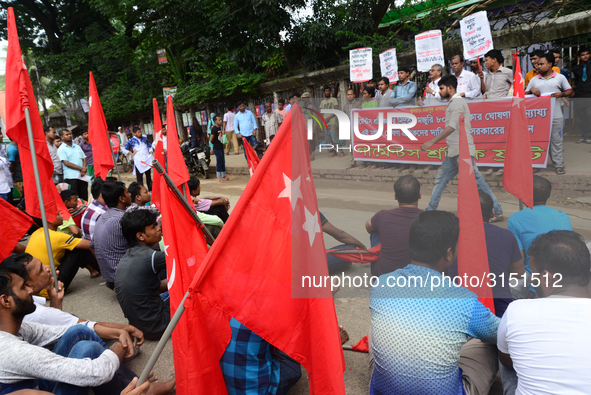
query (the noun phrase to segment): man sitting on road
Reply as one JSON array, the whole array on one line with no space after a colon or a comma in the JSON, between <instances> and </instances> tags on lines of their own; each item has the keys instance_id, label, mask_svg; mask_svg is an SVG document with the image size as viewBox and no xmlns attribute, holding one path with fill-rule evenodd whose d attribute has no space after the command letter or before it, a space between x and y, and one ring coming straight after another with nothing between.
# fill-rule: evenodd
<instances>
[{"instance_id":1,"label":"man sitting on road","mask_svg":"<svg viewBox=\"0 0 591 395\"><path fill-rule=\"evenodd\" d=\"M418 215L412 222L409 235L410 265L379 277L379 283L371 289L371 350L375 359L375 370L370 362L371 377L371 394L437 395L444 394L487 394L497 374L498 362L495 344L499 319L478 300L477 296L466 288L457 286L442 278L442 273L449 269L456 259L459 234L459 221L453 213L438 211L427 211ZM441 280L438 286L434 279Z\"/></svg>"},{"instance_id":2,"label":"man sitting on road","mask_svg":"<svg viewBox=\"0 0 591 395\"><path fill-rule=\"evenodd\" d=\"M92 238L98 218L109 209L102 198L102 192L103 182L101 178L96 178L91 187L91 194L93 199L84 213L81 222L81 227L83 234L83 238L90 241Z\"/></svg>"},{"instance_id":3,"label":"man sitting on road","mask_svg":"<svg viewBox=\"0 0 591 395\"><path fill-rule=\"evenodd\" d=\"M204 197L198 198L201 192L200 179L193 177L191 177L187 184L189 188L195 208L197 211L205 213L209 215L213 215L217 216L225 223L229 216L228 211L230 208L230 203L228 198L219 196L217 197Z\"/></svg>"},{"instance_id":4,"label":"man sitting on road","mask_svg":"<svg viewBox=\"0 0 591 395\"><path fill-rule=\"evenodd\" d=\"M151 201L151 196L149 192L146 187L142 184L137 182L132 182L128 188L131 198L132 206L135 205L141 207L143 207Z\"/></svg>"},{"instance_id":5,"label":"man sitting on road","mask_svg":"<svg viewBox=\"0 0 591 395\"><path fill-rule=\"evenodd\" d=\"M380 211L365 223L366 231L371 234L371 247L381 243L381 248L378 259L371 267L372 276L378 277L404 267L408 265L411 261L408 242L410 227L413 219L424 210L418 209L418 202L421 197L419 180L411 175L406 175L399 178L394 185L394 199L398 201L400 207L393 209Z\"/></svg>"},{"instance_id":6,"label":"man sitting on road","mask_svg":"<svg viewBox=\"0 0 591 395\"><path fill-rule=\"evenodd\" d=\"M343 244L330 248L333 249L346 249L357 248L366 249L366 246L360 241L343 230L336 227L331 223L328 220L320 211L319 213L320 220L322 228L322 231L328 234ZM342 269L350 265L350 262L342 260L330 254L327 254L327 261L329 272L333 273Z\"/></svg>"}]
</instances>

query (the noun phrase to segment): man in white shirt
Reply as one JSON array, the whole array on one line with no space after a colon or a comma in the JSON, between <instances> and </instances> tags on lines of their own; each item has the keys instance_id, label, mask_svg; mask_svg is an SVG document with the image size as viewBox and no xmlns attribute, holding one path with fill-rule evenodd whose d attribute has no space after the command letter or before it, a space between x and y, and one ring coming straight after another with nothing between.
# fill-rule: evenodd
<instances>
[{"instance_id":1,"label":"man in white shirt","mask_svg":"<svg viewBox=\"0 0 591 395\"><path fill-rule=\"evenodd\" d=\"M429 71L430 81L428 85L425 89L425 96L427 99L434 98L441 100L441 97L439 92L439 88L438 84L441 78L443 71L443 67L438 64L434 64Z\"/></svg>"},{"instance_id":2,"label":"man in white shirt","mask_svg":"<svg viewBox=\"0 0 591 395\"><path fill-rule=\"evenodd\" d=\"M58 148L54 146L54 141L57 137L56 130L52 127L44 128L46 141L54 167L54 171L52 177L54 183L57 184L63 182L63 168L62 163L59 157L57 152Z\"/></svg>"},{"instance_id":3,"label":"man in white shirt","mask_svg":"<svg viewBox=\"0 0 591 395\"><path fill-rule=\"evenodd\" d=\"M590 252L579 234L569 231L552 231L538 237L528 251L532 273L532 282L539 297L535 299L524 299L515 301L508 306L499 326L497 343L500 361L506 368L515 370L519 379L510 382L503 377L504 394L511 393L516 386L515 394L532 395L567 395L588 394L591 387L591 375L588 370L591 365L591 338L588 331L591 326L591 300L588 287L591 275Z\"/></svg>"},{"instance_id":4,"label":"man in white shirt","mask_svg":"<svg viewBox=\"0 0 591 395\"><path fill-rule=\"evenodd\" d=\"M138 127L133 127L133 133L134 137L125 144L121 149L124 154L133 154L134 168L133 174L136 175L136 182L143 184L143 174L146 173L146 183L149 191L152 190L151 165L154 158L152 157L153 150L152 146L146 137L142 136L142 130Z\"/></svg>"},{"instance_id":5,"label":"man in white shirt","mask_svg":"<svg viewBox=\"0 0 591 395\"><path fill-rule=\"evenodd\" d=\"M234 150L234 154L237 155L239 154L239 149L238 140L234 128L234 122L235 114L233 111L234 107L233 105L229 105L226 112L223 117L223 133L225 133L227 139L227 143L225 147L225 154L228 155L230 151L230 147L232 146Z\"/></svg>"},{"instance_id":6,"label":"man in white shirt","mask_svg":"<svg viewBox=\"0 0 591 395\"><path fill-rule=\"evenodd\" d=\"M472 72L465 69L465 62L462 55L455 55L451 60L451 68L458 81L458 88L457 93L461 96L470 99L481 97L481 88L480 79Z\"/></svg>"}]
</instances>

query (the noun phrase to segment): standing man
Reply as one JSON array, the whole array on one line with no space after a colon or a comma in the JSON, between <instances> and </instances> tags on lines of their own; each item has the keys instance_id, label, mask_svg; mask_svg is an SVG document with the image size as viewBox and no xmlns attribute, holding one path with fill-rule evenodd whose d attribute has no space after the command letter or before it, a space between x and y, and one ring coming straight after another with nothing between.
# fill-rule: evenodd
<instances>
[{"instance_id":1,"label":"standing man","mask_svg":"<svg viewBox=\"0 0 591 395\"><path fill-rule=\"evenodd\" d=\"M583 143L591 144L591 130L589 126L591 119L591 53L587 47L580 47L578 54L580 64L573 68L575 91L575 117L579 132L581 136L577 143Z\"/></svg>"},{"instance_id":2,"label":"standing man","mask_svg":"<svg viewBox=\"0 0 591 395\"><path fill-rule=\"evenodd\" d=\"M256 135L258 130L258 126L256 120L254 116L250 110L246 110L246 106L244 101L240 101L238 105L238 112L235 116L234 121L234 130L238 138L244 137L253 148L256 147L257 143ZM246 159L246 149L244 153Z\"/></svg>"},{"instance_id":3,"label":"standing man","mask_svg":"<svg viewBox=\"0 0 591 395\"><path fill-rule=\"evenodd\" d=\"M284 107L285 107L285 100L283 99L279 99L277 108L275 111L280 114L282 118L282 122L284 121L287 116L288 112Z\"/></svg>"},{"instance_id":4,"label":"standing man","mask_svg":"<svg viewBox=\"0 0 591 395\"><path fill-rule=\"evenodd\" d=\"M54 183L57 184L63 182L63 170L62 163L57 152L58 150L56 146L55 148L54 141L58 135L53 127L44 128L46 141L50 155L52 159L54 170L52 177Z\"/></svg>"},{"instance_id":5,"label":"standing man","mask_svg":"<svg viewBox=\"0 0 591 395\"><path fill-rule=\"evenodd\" d=\"M416 94L417 86L415 82L409 80L410 72L411 72L409 67L401 67L398 71L399 80L389 99L389 104L394 107L401 105L408 104L413 104L412 102Z\"/></svg>"},{"instance_id":6,"label":"standing man","mask_svg":"<svg viewBox=\"0 0 591 395\"><path fill-rule=\"evenodd\" d=\"M91 184L94 180L94 170L93 153L92 146L89 141L89 133L86 129L82 133L82 140L80 146L86 156L87 168L87 173L91 178Z\"/></svg>"},{"instance_id":7,"label":"standing man","mask_svg":"<svg viewBox=\"0 0 591 395\"><path fill-rule=\"evenodd\" d=\"M276 134L282 122L282 118L280 114L272 110L272 106L270 102L265 102L265 112L261 118L265 130L266 140L268 145L270 142L270 137Z\"/></svg>"},{"instance_id":8,"label":"standing man","mask_svg":"<svg viewBox=\"0 0 591 395\"><path fill-rule=\"evenodd\" d=\"M481 94L484 94L485 90L485 74L482 70L480 64L481 62L484 63L484 60L481 61L479 58L476 58L471 60L469 65L471 70L477 77L479 81L480 91Z\"/></svg>"},{"instance_id":9,"label":"standing man","mask_svg":"<svg viewBox=\"0 0 591 395\"><path fill-rule=\"evenodd\" d=\"M492 191L480 173L474 161L475 147L471 133L471 116L469 108L465 100L457 92L457 78L453 75L447 75L442 77L439 83L441 97L450 100L446 109L446 126L443 132L421 146L421 151L426 151L431 148L434 144L444 139L447 140L448 149L447 154L437 174L430 202L427 211L433 210L437 210L438 205L446 186L458 173L459 163L459 136L460 116L464 115L465 132L467 136L470 154L472 158L473 169L478 188L488 194L493 200L494 206L494 210L496 217L490 222L496 222L504 219L503 211Z\"/></svg>"},{"instance_id":10,"label":"standing man","mask_svg":"<svg viewBox=\"0 0 591 395\"><path fill-rule=\"evenodd\" d=\"M443 71L443 67L439 64L434 64L431 68L429 72L430 79L430 83L428 85L425 90L425 95L427 99L434 98L441 100L439 92L439 86L438 84L442 76Z\"/></svg>"},{"instance_id":11,"label":"standing man","mask_svg":"<svg viewBox=\"0 0 591 395\"><path fill-rule=\"evenodd\" d=\"M141 128L137 127L133 127L133 133L134 137L128 141L126 145L122 147L122 151L125 155L130 153L133 155L134 165L134 175L136 175L137 182L143 184L143 174L146 173L146 181L149 192L152 190L151 165L154 158L152 157L153 149L148 139L142 136Z\"/></svg>"},{"instance_id":12,"label":"standing man","mask_svg":"<svg viewBox=\"0 0 591 395\"><path fill-rule=\"evenodd\" d=\"M554 62L554 54L548 53L541 56L538 60L538 65L539 75L531 80L526 89L526 94L533 94L538 97L545 93L551 93L551 97L558 98L567 98L573 95L574 91L564 76L553 70ZM556 174L565 175L563 157L563 115L560 103L556 101L554 107L554 114L552 122L551 140L550 149L551 158L554 164Z\"/></svg>"},{"instance_id":13,"label":"standing man","mask_svg":"<svg viewBox=\"0 0 591 395\"><path fill-rule=\"evenodd\" d=\"M331 148L330 152L329 157L333 157L337 155L338 146L345 144L339 140L338 121L336 115L332 114L323 114L328 126L327 135L327 144L337 146L337 150ZM332 91L330 86L325 86L323 91L324 95L324 99L321 101L320 106L321 109L337 109L339 108L337 99L332 97L331 96ZM337 156L341 157L344 156L344 152L340 151Z\"/></svg>"},{"instance_id":14,"label":"standing man","mask_svg":"<svg viewBox=\"0 0 591 395\"><path fill-rule=\"evenodd\" d=\"M553 49L549 51L549 52L553 54L555 59L555 66L559 71L567 80L570 84L571 82L571 78L568 71L564 69L559 69L558 65L562 57L562 52L558 49ZM563 65L564 67L564 62Z\"/></svg>"},{"instance_id":15,"label":"standing man","mask_svg":"<svg viewBox=\"0 0 591 395\"><path fill-rule=\"evenodd\" d=\"M539 59L545 55L544 51L540 49L532 51L530 55L530 59L533 69L526 74L525 79L524 86L527 86L533 77L537 76L539 74L539 70L538 63ZM553 70L557 72L557 73L561 73L561 70L557 66L557 61L554 64ZM568 75L564 76L569 80L568 79Z\"/></svg>"},{"instance_id":16,"label":"standing man","mask_svg":"<svg viewBox=\"0 0 591 395\"><path fill-rule=\"evenodd\" d=\"M293 103L298 102L300 101L301 95L300 93L296 92L295 93L291 95L289 99L289 103L285 108L286 111L289 112Z\"/></svg>"},{"instance_id":17,"label":"standing man","mask_svg":"<svg viewBox=\"0 0 591 395\"><path fill-rule=\"evenodd\" d=\"M13 184L11 171L10 169L11 165L7 154L2 146L0 146L0 170L4 175L5 182L8 187L8 192L5 193L0 191L0 195L5 195L1 198L4 198L8 202L12 204L12 192ZM0 142L2 141L3 137L2 131L0 127ZM0 174L0 180L3 178ZM2 184L1 180L0 184ZM6 188L3 189L6 190Z\"/></svg>"},{"instance_id":18,"label":"standing man","mask_svg":"<svg viewBox=\"0 0 591 395\"><path fill-rule=\"evenodd\" d=\"M451 61L451 68L458 81L458 87L457 91L460 96L470 99L473 99L481 96L481 84L478 77L470 71L464 69L465 63L464 59L462 55L455 55Z\"/></svg>"},{"instance_id":19,"label":"standing man","mask_svg":"<svg viewBox=\"0 0 591 395\"><path fill-rule=\"evenodd\" d=\"M500 50L493 49L485 54L485 65L488 71L485 77L485 93L483 97L485 99L489 98L506 97L513 82L513 71L503 66L504 58Z\"/></svg>"},{"instance_id":20,"label":"standing man","mask_svg":"<svg viewBox=\"0 0 591 395\"><path fill-rule=\"evenodd\" d=\"M223 131L225 134L227 139L227 143L225 149L225 154L229 155L231 145L233 147L235 156L239 154L239 149L238 140L235 133L234 126L234 121L235 115L233 111L234 106L230 104L226 109L227 110L223 117Z\"/></svg>"},{"instance_id":21,"label":"standing man","mask_svg":"<svg viewBox=\"0 0 591 395\"><path fill-rule=\"evenodd\" d=\"M22 200L24 194L23 183L22 169L21 167L20 156L17 143L11 140L11 141L7 148L7 153L8 159L10 163L10 170L13 182L13 189L17 190L19 194L19 201Z\"/></svg>"},{"instance_id":22,"label":"standing man","mask_svg":"<svg viewBox=\"0 0 591 395\"><path fill-rule=\"evenodd\" d=\"M121 146L125 145L128 141L128 139L127 134L126 134L121 126L119 126L118 129L117 135L118 135L120 143Z\"/></svg>"},{"instance_id":23,"label":"standing man","mask_svg":"<svg viewBox=\"0 0 591 395\"><path fill-rule=\"evenodd\" d=\"M389 99L392 93L390 86L389 80L387 77L383 77L378 80L378 87L379 91L377 101L378 99L378 107L390 107L389 103Z\"/></svg>"},{"instance_id":24,"label":"standing man","mask_svg":"<svg viewBox=\"0 0 591 395\"><path fill-rule=\"evenodd\" d=\"M86 201L88 200L88 183L80 178L85 176L87 172L86 165L86 157L81 147L73 143L72 133L66 129L62 129L59 133L63 143L58 149L58 155L63 165L64 181L71 185L71 189L75 191L80 198Z\"/></svg>"}]
</instances>

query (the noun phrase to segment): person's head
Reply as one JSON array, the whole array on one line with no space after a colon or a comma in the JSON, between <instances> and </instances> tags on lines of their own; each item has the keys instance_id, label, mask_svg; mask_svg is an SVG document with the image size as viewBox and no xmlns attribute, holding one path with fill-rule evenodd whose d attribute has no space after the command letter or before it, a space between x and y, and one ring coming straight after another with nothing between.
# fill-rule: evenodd
<instances>
[{"instance_id":1,"label":"person's head","mask_svg":"<svg viewBox=\"0 0 591 395\"><path fill-rule=\"evenodd\" d=\"M120 125L118 128L118 133L124 133L123 129Z\"/></svg>"},{"instance_id":2,"label":"person's head","mask_svg":"<svg viewBox=\"0 0 591 395\"><path fill-rule=\"evenodd\" d=\"M117 177L112 176L108 176L106 177L104 182L117 182L119 181Z\"/></svg>"},{"instance_id":3,"label":"person's head","mask_svg":"<svg viewBox=\"0 0 591 395\"><path fill-rule=\"evenodd\" d=\"M493 216L494 216L493 207L494 206L492 198L487 194L481 190L478 190L482 215L484 223L488 223Z\"/></svg>"},{"instance_id":4,"label":"person's head","mask_svg":"<svg viewBox=\"0 0 591 395\"><path fill-rule=\"evenodd\" d=\"M470 60L470 68L473 73L477 73L480 69L479 59L477 58L475 59Z\"/></svg>"},{"instance_id":5,"label":"person's head","mask_svg":"<svg viewBox=\"0 0 591 395\"><path fill-rule=\"evenodd\" d=\"M279 99L278 102L278 108L281 112L284 108L285 104L285 100L283 99Z\"/></svg>"},{"instance_id":6,"label":"person's head","mask_svg":"<svg viewBox=\"0 0 591 395\"><path fill-rule=\"evenodd\" d=\"M395 199L401 204L414 204L419 202L417 201L421 198L420 187L420 183L417 178L412 175L404 175L397 180L394 184Z\"/></svg>"},{"instance_id":7,"label":"person's head","mask_svg":"<svg viewBox=\"0 0 591 395\"><path fill-rule=\"evenodd\" d=\"M591 259L589 250L580 235L572 231L562 230L555 230L537 237L531 245L527 252L530 258L529 265L532 270L532 280L535 276L541 281L536 289L539 296L549 296L555 291L561 291L567 288L578 287L583 288L583 292L588 293L587 289L591 275ZM535 287L535 282L531 281Z\"/></svg>"},{"instance_id":8,"label":"person's head","mask_svg":"<svg viewBox=\"0 0 591 395\"><path fill-rule=\"evenodd\" d=\"M551 49L553 50L548 51L554 55L554 61L555 59L554 65L557 67L562 57L562 54L560 50L556 49Z\"/></svg>"},{"instance_id":9,"label":"person's head","mask_svg":"<svg viewBox=\"0 0 591 395\"><path fill-rule=\"evenodd\" d=\"M530 54L530 61L534 69L537 69L537 64L539 59L543 54L544 56L544 51L543 51L539 49L535 49L537 50L533 50Z\"/></svg>"},{"instance_id":10,"label":"person's head","mask_svg":"<svg viewBox=\"0 0 591 395\"><path fill-rule=\"evenodd\" d=\"M136 138L141 139L142 135L141 129L140 128L136 126L137 127L133 127L133 134Z\"/></svg>"},{"instance_id":11,"label":"person's head","mask_svg":"<svg viewBox=\"0 0 591 395\"><path fill-rule=\"evenodd\" d=\"M549 180L545 178L538 175L534 175L534 182L533 184L534 188L533 195L534 205L545 205L551 194L552 189L552 185Z\"/></svg>"},{"instance_id":12,"label":"person's head","mask_svg":"<svg viewBox=\"0 0 591 395\"><path fill-rule=\"evenodd\" d=\"M355 98L355 93L353 89L348 89L346 93L346 97L349 102L353 101Z\"/></svg>"},{"instance_id":13,"label":"person's head","mask_svg":"<svg viewBox=\"0 0 591 395\"><path fill-rule=\"evenodd\" d=\"M461 72L464 68L464 59L462 55L455 55L451 60L451 66L453 73L458 74L462 73Z\"/></svg>"},{"instance_id":14,"label":"person's head","mask_svg":"<svg viewBox=\"0 0 591 395\"><path fill-rule=\"evenodd\" d=\"M217 115L216 114L213 118L213 121L216 127L221 128L222 124L223 121L221 116Z\"/></svg>"},{"instance_id":15,"label":"person's head","mask_svg":"<svg viewBox=\"0 0 591 395\"><path fill-rule=\"evenodd\" d=\"M53 143L56 148L59 148L61 146L62 142L61 137L59 135L54 139Z\"/></svg>"},{"instance_id":16,"label":"person's head","mask_svg":"<svg viewBox=\"0 0 591 395\"><path fill-rule=\"evenodd\" d=\"M435 81L441 77L443 73L443 68L442 66L438 64L434 64L431 68L430 67L429 74L431 81Z\"/></svg>"},{"instance_id":17,"label":"person's head","mask_svg":"<svg viewBox=\"0 0 591 395\"><path fill-rule=\"evenodd\" d=\"M501 51L500 50L492 49L485 54L485 64L486 68L495 71L503 64L504 60L504 58Z\"/></svg>"},{"instance_id":18,"label":"person's head","mask_svg":"<svg viewBox=\"0 0 591 395\"><path fill-rule=\"evenodd\" d=\"M450 98L456 93L457 89L457 79L455 75L449 74L450 75L443 76L438 83L440 90L440 96L443 98Z\"/></svg>"},{"instance_id":19,"label":"person's head","mask_svg":"<svg viewBox=\"0 0 591 395\"><path fill-rule=\"evenodd\" d=\"M89 134L88 130L84 130L81 135L82 135L83 140L86 142L90 141L89 140Z\"/></svg>"},{"instance_id":20,"label":"person's head","mask_svg":"<svg viewBox=\"0 0 591 395\"><path fill-rule=\"evenodd\" d=\"M0 264L0 307L10 312L11 316L15 319L21 319L25 316L35 311L36 307L32 298L33 289L27 281L27 271L23 263L17 260L20 254L6 259Z\"/></svg>"},{"instance_id":21,"label":"person's head","mask_svg":"<svg viewBox=\"0 0 591 395\"><path fill-rule=\"evenodd\" d=\"M237 108L240 112L244 113L246 109L246 105L244 101L240 101L239 103L238 101Z\"/></svg>"},{"instance_id":22,"label":"person's head","mask_svg":"<svg viewBox=\"0 0 591 395\"><path fill-rule=\"evenodd\" d=\"M96 178L95 179L91 186L91 192L92 198L96 200L100 199L104 182L100 177Z\"/></svg>"},{"instance_id":23,"label":"person's head","mask_svg":"<svg viewBox=\"0 0 591 395\"><path fill-rule=\"evenodd\" d=\"M363 93L363 99L367 101L374 97L375 95L375 88L370 86L368 86L364 88Z\"/></svg>"},{"instance_id":24,"label":"person's head","mask_svg":"<svg viewBox=\"0 0 591 395\"><path fill-rule=\"evenodd\" d=\"M102 196L105 203L109 208L113 208L117 207L122 209L128 207L131 203L131 196L124 183L116 181L118 182L105 182L102 189Z\"/></svg>"},{"instance_id":25,"label":"person's head","mask_svg":"<svg viewBox=\"0 0 591 395\"><path fill-rule=\"evenodd\" d=\"M452 266L457 256L457 247L459 235L459 220L454 214L443 211L425 211L415 217L411 224L409 236L409 250L412 261L426 265L438 271L443 271Z\"/></svg>"},{"instance_id":26,"label":"person's head","mask_svg":"<svg viewBox=\"0 0 591 395\"><path fill-rule=\"evenodd\" d=\"M150 202L151 198L150 194L146 187L142 184L137 182L133 182L129 185L128 190L132 203L136 203L139 206L144 206L145 204Z\"/></svg>"},{"instance_id":27,"label":"person's head","mask_svg":"<svg viewBox=\"0 0 591 395\"><path fill-rule=\"evenodd\" d=\"M367 86L375 88L377 88L377 80L373 78L368 81Z\"/></svg>"},{"instance_id":28,"label":"person's head","mask_svg":"<svg viewBox=\"0 0 591 395\"><path fill-rule=\"evenodd\" d=\"M404 66L399 68L398 71L399 82L404 83L408 80L411 71L409 67Z\"/></svg>"},{"instance_id":29,"label":"person's head","mask_svg":"<svg viewBox=\"0 0 591 395\"><path fill-rule=\"evenodd\" d=\"M292 95L290 98L290 104L294 105L293 104L300 101L301 95L299 92L297 92L293 94Z\"/></svg>"},{"instance_id":30,"label":"person's head","mask_svg":"<svg viewBox=\"0 0 591 395\"><path fill-rule=\"evenodd\" d=\"M324 86L323 91L325 99L326 98L330 98L331 96L332 90L330 86Z\"/></svg>"},{"instance_id":31,"label":"person's head","mask_svg":"<svg viewBox=\"0 0 591 395\"><path fill-rule=\"evenodd\" d=\"M584 63L588 62L591 57L591 53L589 49L587 47L583 46L581 47L580 47L578 52L578 56L581 62L581 63L586 64Z\"/></svg>"},{"instance_id":32,"label":"person's head","mask_svg":"<svg viewBox=\"0 0 591 395\"><path fill-rule=\"evenodd\" d=\"M233 112L234 106L231 104L227 106L226 109L227 112Z\"/></svg>"},{"instance_id":33,"label":"person's head","mask_svg":"<svg viewBox=\"0 0 591 395\"><path fill-rule=\"evenodd\" d=\"M165 122L162 126L162 135L165 136L167 135L167 125ZM199 123L197 123L197 124L199 128L201 127Z\"/></svg>"},{"instance_id":34,"label":"person's head","mask_svg":"<svg viewBox=\"0 0 591 395\"><path fill-rule=\"evenodd\" d=\"M385 93L389 88L390 83L388 78L386 77L381 77L378 81L378 89L383 93Z\"/></svg>"},{"instance_id":35,"label":"person's head","mask_svg":"<svg viewBox=\"0 0 591 395\"><path fill-rule=\"evenodd\" d=\"M187 184L190 192L191 196L195 197L200 195L201 190L200 185L200 181L198 178L194 177L190 177L190 178Z\"/></svg>"},{"instance_id":36,"label":"person's head","mask_svg":"<svg viewBox=\"0 0 591 395\"><path fill-rule=\"evenodd\" d=\"M44 129L46 140L50 142L54 142L54 141L57 136L57 134L54 128L52 127L46 127ZM1 136L1 131L0 134Z\"/></svg>"},{"instance_id":37,"label":"person's head","mask_svg":"<svg viewBox=\"0 0 591 395\"><path fill-rule=\"evenodd\" d=\"M271 114L273 110L272 105L270 102L266 102L265 105L265 112L269 114Z\"/></svg>"},{"instance_id":38,"label":"person's head","mask_svg":"<svg viewBox=\"0 0 591 395\"><path fill-rule=\"evenodd\" d=\"M27 253L21 253L12 256L0 263L0 270L7 268L13 268L13 270L19 270L24 269L24 271L19 275L24 278L33 291L32 294L35 295L51 284L51 276L50 267L46 265L43 265L41 261Z\"/></svg>"},{"instance_id":39,"label":"person's head","mask_svg":"<svg viewBox=\"0 0 591 395\"><path fill-rule=\"evenodd\" d=\"M50 228L52 228L52 230L56 230L57 228L63 224L63 218L59 212L57 212L56 216L53 222L49 223Z\"/></svg>"},{"instance_id":40,"label":"person's head","mask_svg":"<svg viewBox=\"0 0 591 395\"><path fill-rule=\"evenodd\" d=\"M544 53L544 54L540 56L537 62L538 68L538 73L542 74L542 75L553 72L552 71L553 66L554 68L555 63L555 59L553 54L551 53Z\"/></svg>"},{"instance_id":41,"label":"person's head","mask_svg":"<svg viewBox=\"0 0 591 395\"><path fill-rule=\"evenodd\" d=\"M137 210L126 212L121 219L120 222L122 233L124 237L130 245L142 244L144 245L151 246L159 242L162 237L161 227L157 223L158 214L152 210L146 209L137 209Z\"/></svg>"},{"instance_id":42,"label":"person's head","mask_svg":"<svg viewBox=\"0 0 591 395\"><path fill-rule=\"evenodd\" d=\"M66 143L71 143L73 139L72 134L69 130L65 129L63 129L59 131L59 136L62 141Z\"/></svg>"},{"instance_id":43,"label":"person's head","mask_svg":"<svg viewBox=\"0 0 591 395\"><path fill-rule=\"evenodd\" d=\"M71 189L66 189L60 192L60 194L61 198L68 209L76 208L77 206L77 201L78 197L77 192Z\"/></svg>"}]
</instances>

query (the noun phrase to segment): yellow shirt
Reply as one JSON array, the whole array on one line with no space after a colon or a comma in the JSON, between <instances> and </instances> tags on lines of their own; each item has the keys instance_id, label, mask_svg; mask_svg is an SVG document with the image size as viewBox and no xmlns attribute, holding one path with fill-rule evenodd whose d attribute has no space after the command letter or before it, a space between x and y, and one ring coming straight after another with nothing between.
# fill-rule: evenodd
<instances>
[{"instance_id":1,"label":"yellow shirt","mask_svg":"<svg viewBox=\"0 0 591 395\"><path fill-rule=\"evenodd\" d=\"M528 72L525 77L524 85L524 89L527 88L527 87L529 83L532 78L538 75L538 73L535 69ZM554 72L555 71L559 74L561 73L559 68L555 66L553 68Z\"/></svg>"}]
</instances>

